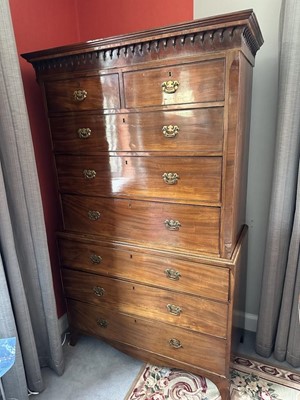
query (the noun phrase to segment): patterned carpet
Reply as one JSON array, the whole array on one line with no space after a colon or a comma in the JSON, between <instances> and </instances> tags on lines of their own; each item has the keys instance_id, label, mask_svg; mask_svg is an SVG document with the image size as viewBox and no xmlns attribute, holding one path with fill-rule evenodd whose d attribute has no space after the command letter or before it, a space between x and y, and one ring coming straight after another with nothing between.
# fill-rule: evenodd
<instances>
[{"instance_id":1,"label":"patterned carpet","mask_svg":"<svg viewBox=\"0 0 300 400\"><path fill-rule=\"evenodd\" d=\"M235 357L232 362L231 377L231 400L300 400L300 375L241 357ZM207 379L183 371L154 366L147 364L140 373L133 387L126 398L126 400L221 400L216 386Z\"/></svg>"}]
</instances>

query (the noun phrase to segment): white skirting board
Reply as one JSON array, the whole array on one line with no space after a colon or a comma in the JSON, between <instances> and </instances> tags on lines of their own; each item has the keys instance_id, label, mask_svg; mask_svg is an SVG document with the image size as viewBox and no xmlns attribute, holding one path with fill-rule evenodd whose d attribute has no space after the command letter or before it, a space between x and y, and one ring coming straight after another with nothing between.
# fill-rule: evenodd
<instances>
[{"instance_id":1,"label":"white skirting board","mask_svg":"<svg viewBox=\"0 0 300 400\"><path fill-rule=\"evenodd\" d=\"M234 324L236 327L244 329L248 331L255 332L256 332L257 328L257 324L258 316L255 314L248 313L244 313L237 310L234 314Z\"/></svg>"},{"instance_id":2,"label":"white skirting board","mask_svg":"<svg viewBox=\"0 0 300 400\"><path fill-rule=\"evenodd\" d=\"M68 330L69 326L67 315L67 313L63 314L58 320L59 327L59 331L62 337L64 335L67 330Z\"/></svg>"}]
</instances>

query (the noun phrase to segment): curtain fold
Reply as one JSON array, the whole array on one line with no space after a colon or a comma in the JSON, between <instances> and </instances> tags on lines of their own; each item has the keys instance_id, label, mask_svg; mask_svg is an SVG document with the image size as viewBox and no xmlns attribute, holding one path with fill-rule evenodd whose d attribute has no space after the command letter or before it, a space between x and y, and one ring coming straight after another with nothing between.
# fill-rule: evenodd
<instances>
[{"instance_id":1,"label":"curtain fold","mask_svg":"<svg viewBox=\"0 0 300 400\"><path fill-rule=\"evenodd\" d=\"M281 361L286 360L295 367L300 367L300 328L298 311L300 282L299 272L300 220L299 204L300 200L299 168L300 144L300 47L299 43L300 31L300 2L296 0L282 0L281 16L279 82L279 93L277 127L277 135L273 183L270 209L261 297L256 343L256 352L265 357L269 357L273 351L275 357Z\"/></svg>"},{"instance_id":2,"label":"curtain fold","mask_svg":"<svg viewBox=\"0 0 300 400\"><path fill-rule=\"evenodd\" d=\"M300 287L300 269L299 265L300 261L300 250L299 246L300 242L300 173L298 176L298 186L296 202L296 207L292 232L289 249L282 301L279 315L278 328L278 332L276 336L274 351L275 358L281 361L287 360L292 365L296 367L300 365L300 340L299 317L298 310Z\"/></svg>"},{"instance_id":3,"label":"curtain fold","mask_svg":"<svg viewBox=\"0 0 300 400\"><path fill-rule=\"evenodd\" d=\"M56 310L41 198L30 130L17 53L11 20L8 0L0 0L1 11L0 16L1 33L0 38L0 136L1 140L0 151L0 316L0 337L16 336L18 340L15 366L2 379L7 398L22 400L27 398L27 387L33 391L40 391L44 388L40 367L49 366L59 374L63 374L64 364Z\"/></svg>"}]
</instances>

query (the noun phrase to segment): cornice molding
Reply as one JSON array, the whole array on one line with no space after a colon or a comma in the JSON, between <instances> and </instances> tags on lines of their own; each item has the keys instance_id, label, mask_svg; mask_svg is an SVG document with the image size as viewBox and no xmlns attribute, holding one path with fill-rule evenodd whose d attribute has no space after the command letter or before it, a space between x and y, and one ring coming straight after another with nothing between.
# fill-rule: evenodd
<instances>
[{"instance_id":1,"label":"cornice molding","mask_svg":"<svg viewBox=\"0 0 300 400\"><path fill-rule=\"evenodd\" d=\"M254 57L264 40L263 39L255 15L251 9L240 12L202 19L172 26L103 39L99 39L86 42L29 53L21 54L28 62L32 63L37 72L41 73L50 70L74 71L88 64L92 66L104 68L121 67L125 61L127 65L144 61L159 59L162 54L166 58L171 57L173 52L178 57L179 48L184 57L185 50L191 54L240 47L245 43Z\"/></svg>"}]
</instances>

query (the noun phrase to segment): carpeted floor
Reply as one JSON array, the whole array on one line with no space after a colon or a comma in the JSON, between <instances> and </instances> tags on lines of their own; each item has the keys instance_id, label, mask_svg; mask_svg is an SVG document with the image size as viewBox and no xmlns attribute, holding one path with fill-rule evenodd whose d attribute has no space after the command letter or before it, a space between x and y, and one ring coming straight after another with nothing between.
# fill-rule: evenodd
<instances>
[{"instance_id":1,"label":"carpeted floor","mask_svg":"<svg viewBox=\"0 0 300 400\"><path fill-rule=\"evenodd\" d=\"M232 362L231 367L231 400L300 400L300 375L291 373L276 367L271 367L259 362L239 357L235 357ZM210 381L202 377L197 376L191 373L178 370L154 366L147 364L140 374L125 400L221 400L217 387Z\"/></svg>"},{"instance_id":2,"label":"carpeted floor","mask_svg":"<svg viewBox=\"0 0 300 400\"><path fill-rule=\"evenodd\" d=\"M133 382L140 371L143 363L120 352L103 342L92 337L80 336L77 344L74 347L67 345L67 339L64 345L65 363L66 367L63 376L59 377L48 368L43 368L43 376L46 388L42 393L28 397L32 400L124 400Z\"/></svg>"},{"instance_id":3,"label":"carpeted floor","mask_svg":"<svg viewBox=\"0 0 300 400\"><path fill-rule=\"evenodd\" d=\"M59 377L48 368L43 368L43 376L46 388L42 393L30 397L31 400L123 400L127 398L134 383L137 379L143 369L144 365L141 361L132 358L120 352L103 342L94 338L84 336L80 336L77 345L72 347L67 344L67 340L63 347L64 349L66 369L63 376ZM243 354L250 358L258 359L259 357L253 352L253 335L250 333L246 335L245 340L239 349L239 354ZM262 362L274 365L274 359L267 360L261 359ZM288 369L286 363L281 364L277 362L277 366L283 369ZM294 400L294 398L282 398L278 397L278 400ZM300 376L300 368L293 371ZM188 400L194 400L199 399L196 397L192 397ZM164 397L158 397L157 400L164 400ZM179 397L178 399L186 400L186 397ZM252 369L257 367L254 361ZM270 400L271 398L263 397L262 399Z\"/></svg>"}]
</instances>

